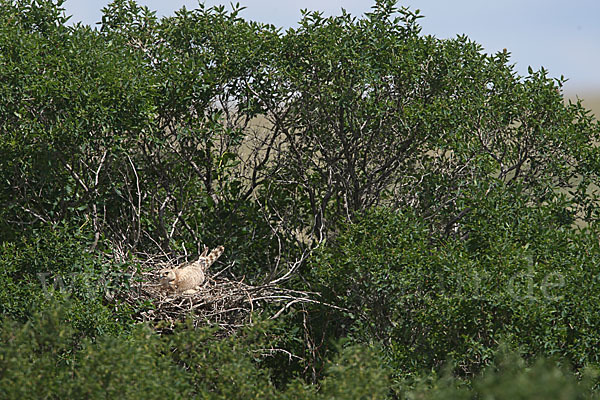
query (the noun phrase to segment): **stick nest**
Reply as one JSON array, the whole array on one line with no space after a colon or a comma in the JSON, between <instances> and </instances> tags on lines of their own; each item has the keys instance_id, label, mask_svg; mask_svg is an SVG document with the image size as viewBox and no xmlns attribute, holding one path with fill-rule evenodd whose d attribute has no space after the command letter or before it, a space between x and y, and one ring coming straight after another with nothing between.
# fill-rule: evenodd
<instances>
[{"instance_id":1,"label":"stick nest","mask_svg":"<svg viewBox=\"0 0 600 400\"><path fill-rule=\"evenodd\" d=\"M134 317L140 322L151 322L158 331L171 331L176 323L191 317L195 326L202 324L215 324L229 331L251 322L252 314L268 312L268 318L276 318L294 305L309 303L322 303L315 299L319 296L315 293L293 290L271 283L255 285L244 282L244 278L237 280L218 276L228 267L213 275L208 270L206 280L195 294L181 294L167 290L160 285L160 270L177 267L177 262L148 256L139 262L141 268L137 271L131 271L133 283L130 290L121 294L121 300L140 310Z\"/></svg>"}]
</instances>

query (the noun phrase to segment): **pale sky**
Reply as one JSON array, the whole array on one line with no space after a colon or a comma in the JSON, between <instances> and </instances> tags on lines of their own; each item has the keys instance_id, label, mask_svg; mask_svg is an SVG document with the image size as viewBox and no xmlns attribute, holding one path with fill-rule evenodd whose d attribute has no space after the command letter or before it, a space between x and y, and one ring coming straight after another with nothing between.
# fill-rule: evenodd
<instances>
[{"instance_id":1,"label":"pale sky","mask_svg":"<svg viewBox=\"0 0 600 400\"><path fill-rule=\"evenodd\" d=\"M548 0L405 0L397 4L421 10L420 24L425 34L432 34L440 38L454 37L458 34L464 34L484 46L486 52L494 52L507 48L512 54L512 60L520 74L525 74L529 65L536 69L543 65L552 77L563 75L569 79L565 86L565 92L570 95L600 92L600 0L574 0L568 1ZM301 15L299 9L319 10L328 15L338 15L342 7L357 17L368 11L375 1L363 0L239 0L240 4L247 7L241 14L245 19L270 23L284 28L295 26ZM80 21L86 24L93 25L101 20L101 9L110 1L104 0L67 0L64 5L67 15L73 15L71 22ZM183 6L189 9L197 8L197 0L138 0L138 4L145 5L156 11L158 16L171 15ZM206 5L224 4L229 6L230 1L205 0Z\"/></svg>"}]
</instances>

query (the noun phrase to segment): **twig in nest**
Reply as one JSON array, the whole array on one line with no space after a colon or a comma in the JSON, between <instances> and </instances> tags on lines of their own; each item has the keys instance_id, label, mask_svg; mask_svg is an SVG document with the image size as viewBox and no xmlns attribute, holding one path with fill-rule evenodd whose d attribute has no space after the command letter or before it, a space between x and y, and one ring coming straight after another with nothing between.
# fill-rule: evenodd
<instances>
[{"instance_id":1,"label":"twig in nest","mask_svg":"<svg viewBox=\"0 0 600 400\"><path fill-rule=\"evenodd\" d=\"M136 308L143 304L152 304L153 309L140 311L136 316L139 322L152 322L167 321L169 326L173 326L175 322L190 317L194 320L194 325L207 321L230 331L251 322L252 315L256 312L262 313L269 309L266 305L277 305L277 311L267 317L273 319L277 318L295 305L310 303L339 308L320 301L317 293L289 289L278 286L275 282L265 285L254 286L244 282L243 278L238 281L217 276L228 268L221 270L217 275L208 278L204 285L193 294L178 294L165 291L158 282L159 278L158 270L175 267L177 260L163 256L155 256L145 255L144 260L139 260L142 272L141 279L136 289L121 294L122 300Z\"/></svg>"}]
</instances>

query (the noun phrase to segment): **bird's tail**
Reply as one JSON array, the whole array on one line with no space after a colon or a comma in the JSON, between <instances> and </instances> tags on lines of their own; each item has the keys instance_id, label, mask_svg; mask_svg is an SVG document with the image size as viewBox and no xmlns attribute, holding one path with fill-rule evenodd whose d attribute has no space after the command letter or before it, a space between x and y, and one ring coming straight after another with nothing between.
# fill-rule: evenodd
<instances>
[{"instance_id":1,"label":"bird's tail","mask_svg":"<svg viewBox=\"0 0 600 400\"><path fill-rule=\"evenodd\" d=\"M210 252L211 253L204 257L204 268L208 268L223 254L224 250L225 250L223 246L218 246Z\"/></svg>"}]
</instances>

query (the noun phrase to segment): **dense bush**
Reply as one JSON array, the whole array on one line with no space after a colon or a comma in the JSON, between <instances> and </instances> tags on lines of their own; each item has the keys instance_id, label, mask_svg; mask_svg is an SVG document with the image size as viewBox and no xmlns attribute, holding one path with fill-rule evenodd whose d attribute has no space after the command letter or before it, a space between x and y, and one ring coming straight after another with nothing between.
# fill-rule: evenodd
<instances>
[{"instance_id":1,"label":"dense bush","mask_svg":"<svg viewBox=\"0 0 600 400\"><path fill-rule=\"evenodd\" d=\"M572 373L552 362L540 360L530 367L519 356L502 352L496 363L486 369L483 375L474 380L471 387L454 380L451 375L397 382L391 386L388 377L389 371L381 366L381 359L376 350L361 346L345 347L327 367L320 390L297 379L278 389L271 381L269 368L261 367L261 360L273 338L268 334L269 324L259 323L225 339L216 339L212 329L181 326L173 336L160 336L144 327L135 328L126 339L103 335L94 342L79 338L70 327L62 306L34 315L26 325L4 318L0 327L0 336L4 345L0 348L0 393L5 399L42 398L97 398L116 397L130 399L177 398L238 399L258 398L265 399L381 399L393 394L408 399L469 399L490 396L501 399L577 399L592 398L591 390L597 371L585 370L581 384Z\"/></svg>"},{"instance_id":2,"label":"dense bush","mask_svg":"<svg viewBox=\"0 0 600 400\"><path fill-rule=\"evenodd\" d=\"M147 398L180 398L192 392L184 379L184 373L161 354L162 345L158 337L145 329L136 329L129 339L101 336L94 344L88 339L81 339L71 328L67 314L60 307L35 316L24 326L4 319L1 332L4 345L1 350L0 367L1 372L0 389L3 398L100 398L113 397L142 399Z\"/></svg>"},{"instance_id":3,"label":"dense bush","mask_svg":"<svg viewBox=\"0 0 600 400\"><path fill-rule=\"evenodd\" d=\"M524 199L539 204L549 199L557 188L570 187L574 207L588 221L597 218L593 198L587 190L592 182L598 183L598 126L579 104L564 105L560 91L563 79L551 80L543 69L523 78L515 73L507 52L490 55L482 54L480 46L464 37L446 40L420 35L419 15L407 9L395 9L391 1L379 1L371 13L358 20L346 14L328 19L316 12L305 15L298 28L289 30L282 38L281 57L276 60L272 78L278 90L265 92L260 98L266 116L276 128L270 132L285 143L273 171L283 190L292 201L289 220L301 218L302 229L312 228L314 237L323 238L341 221L350 220L355 212L380 204L395 208L412 207L438 229L451 229L453 224L469 211L468 202L494 189L488 184L493 177L502 183L519 185Z\"/></svg>"},{"instance_id":4,"label":"dense bush","mask_svg":"<svg viewBox=\"0 0 600 400\"><path fill-rule=\"evenodd\" d=\"M116 333L128 328L130 309L125 305L107 304L122 290L127 290L131 281L127 271L127 263L116 263L102 254L93 254L88 251L90 245L94 240L92 231L68 226L44 226L36 230L35 234L24 236L12 242L5 242L0 245L0 308L2 315L23 321L27 320L33 313L50 308L56 303L69 302L70 325L81 334L94 336L98 333L111 332Z\"/></svg>"},{"instance_id":5,"label":"dense bush","mask_svg":"<svg viewBox=\"0 0 600 400\"><path fill-rule=\"evenodd\" d=\"M322 335L347 336L358 342L369 342L375 338L386 345L386 352L396 370L402 373L440 367L448 358L455 361L459 374L473 374L490 361L499 343L503 342L530 357L539 354L564 357L577 366L600 362L597 346L600 339L596 332L599 322L596 307L600 293L597 255L599 250L596 230L577 231L556 221L555 207L530 209L526 204L519 204L511 190L504 194L487 197L461 226L461 230L470 234L466 240L442 237L412 212L377 211L366 214L342 231L332 244L322 249L312 260L310 281L321 283L314 288L326 295L326 301L347 308L346 313L324 308L327 318L337 321ZM498 214L488 213L502 204L511 205Z\"/></svg>"},{"instance_id":6,"label":"dense bush","mask_svg":"<svg viewBox=\"0 0 600 400\"><path fill-rule=\"evenodd\" d=\"M420 33L419 14L390 0L376 0L371 12L358 19L345 13L332 18L306 11L297 27L286 30L241 19L237 5L230 13L222 7L183 9L164 19L132 0L115 0L106 7L99 28L67 23L59 0L12 0L0 2L0 308L2 316L0 359L0 394L5 398L36 397L366 398L399 397L425 398L532 397L537 386L563 397L587 396L589 387L574 379L599 364L600 318L595 310L600 299L598 197L600 182L600 126L580 102L565 104L561 90L565 78L553 79L543 70L516 75L508 51L489 55L466 36L443 40ZM224 273L234 280L304 291L276 313L278 321L241 326L229 336L215 327L182 327L161 335L133 324L132 314L153 308L152 301L126 307L117 300L133 283L126 272L140 273L137 260L159 254L181 259L200 253L203 245L227 247ZM513 367L490 367L502 342L520 357Z\"/></svg>"},{"instance_id":7,"label":"dense bush","mask_svg":"<svg viewBox=\"0 0 600 400\"><path fill-rule=\"evenodd\" d=\"M237 164L235 152L241 145L246 124L253 113L233 115L221 105L233 101L245 102L236 81L251 79L253 70L235 68L228 64L245 65L247 57L240 48L254 49L269 29L247 23L236 16L213 10L181 11L176 17L159 20L130 1L117 1L106 8L101 31L82 26L66 27L62 18L42 32L30 26L30 18L50 18L59 11L48 2L26 2L2 3L3 28L0 38L3 54L0 75L7 77L0 85L0 94L3 99L0 153L6 162L2 162L2 238L9 240L34 227L66 221L90 225L95 235L94 248L106 238L126 251L155 251L159 248L181 250L185 246L197 253L201 242L211 245L225 244L250 272L271 262L274 243L268 223L258 212L260 205L247 200L251 193L231 171ZM218 35L237 36L239 41L222 41ZM203 43L202 48L192 44L197 41ZM252 56L261 59L262 52Z\"/></svg>"},{"instance_id":8,"label":"dense bush","mask_svg":"<svg viewBox=\"0 0 600 400\"><path fill-rule=\"evenodd\" d=\"M126 337L100 336L93 342L88 339L81 340L71 328L63 308L58 307L43 313L36 314L24 325L5 318L0 328L0 336L4 345L0 348L0 393L4 399L43 398L99 398L116 397L129 399L178 398L237 399L316 399L349 398L376 399L384 397L389 390L386 370L381 367L376 353L368 348L352 347L343 350L338 358L330 365L321 390L309 386L296 379L285 387L278 389L271 381L269 369L260 366L261 360L270 350L271 335L266 332L267 325L260 323L239 332L229 338L219 339L214 336L214 329L207 328L193 329L192 325L182 326L172 335L160 336L145 327L137 327Z\"/></svg>"},{"instance_id":9,"label":"dense bush","mask_svg":"<svg viewBox=\"0 0 600 400\"><path fill-rule=\"evenodd\" d=\"M458 383L448 376L429 382L420 382L416 390L410 390L403 393L408 399L446 399L450 400L491 398L498 399L582 399L599 398L592 390L593 382L597 377L597 371L587 370L581 380L565 369L548 360L540 359L530 366L517 356L505 353L500 356L495 364L487 368L484 373L473 381L472 388Z\"/></svg>"}]
</instances>

